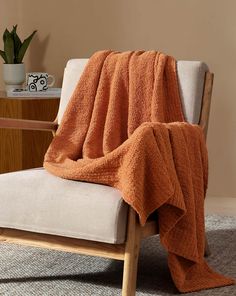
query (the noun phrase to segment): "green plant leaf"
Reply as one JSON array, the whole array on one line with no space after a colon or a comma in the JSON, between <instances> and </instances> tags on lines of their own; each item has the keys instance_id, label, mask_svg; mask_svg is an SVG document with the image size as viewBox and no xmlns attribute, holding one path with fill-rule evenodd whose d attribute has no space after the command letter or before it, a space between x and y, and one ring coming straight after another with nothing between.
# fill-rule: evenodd
<instances>
[{"instance_id":1,"label":"green plant leaf","mask_svg":"<svg viewBox=\"0 0 236 296\"><path fill-rule=\"evenodd\" d=\"M24 40L19 50L19 52L17 58L17 63L22 63L23 58L28 47L34 35L37 31L34 31L29 37Z\"/></svg>"},{"instance_id":2,"label":"green plant leaf","mask_svg":"<svg viewBox=\"0 0 236 296\"><path fill-rule=\"evenodd\" d=\"M7 28L4 32L3 37L3 41L5 44L6 36L6 35L10 33Z\"/></svg>"},{"instance_id":3,"label":"green plant leaf","mask_svg":"<svg viewBox=\"0 0 236 296\"><path fill-rule=\"evenodd\" d=\"M12 34L8 32L9 33L6 33L4 45L4 50L6 57L7 62L5 63L12 64L14 63L14 42Z\"/></svg>"},{"instance_id":4,"label":"green plant leaf","mask_svg":"<svg viewBox=\"0 0 236 296\"><path fill-rule=\"evenodd\" d=\"M7 63L7 59L4 51L0 50L0 54L3 59L5 62L6 63Z\"/></svg>"},{"instance_id":5,"label":"green plant leaf","mask_svg":"<svg viewBox=\"0 0 236 296\"><path fill-rule=\"evenodd\" d=\"M13 35L14 45L14 63L17 63L17 58L19 54L19 51L22 45L22 43L17 33L16 34L17 26L16 24L14 27L13 25L13 29L11 33Z\"/></svg>"}]
</instances>

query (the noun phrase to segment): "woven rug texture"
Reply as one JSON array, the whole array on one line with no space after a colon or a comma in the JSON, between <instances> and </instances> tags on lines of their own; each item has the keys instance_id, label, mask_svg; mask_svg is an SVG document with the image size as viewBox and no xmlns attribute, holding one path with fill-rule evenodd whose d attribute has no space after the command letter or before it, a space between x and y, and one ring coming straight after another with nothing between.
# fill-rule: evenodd
<instances>
[{"instance_id":1,"label":"woven rug texture","mask_svg":"<svg viewBox=\"0 0 236 296\"><path fill-rule=\"evenodd\" d=\"M80 255L62 252L1 243L0 248L0 295L9 296L67 296L86 296L90 295L115 296L121 295L122 273L123 263L120 261ZM166 253L161 246L158 235L143 241L139 261L137 287L137 296L148 296L155 295L160 296L175 295L179 295L171 279L167 265ZM207 235L211 249L212 254L207 260L212 267L217 271L229 276L236 278L236 217L212 215L206 217L206 223ZM183 294L194 296L232 296L236 295L236 286L227 286L229 287L218 288L191 293Z\"/></svg>"}]
</instances>

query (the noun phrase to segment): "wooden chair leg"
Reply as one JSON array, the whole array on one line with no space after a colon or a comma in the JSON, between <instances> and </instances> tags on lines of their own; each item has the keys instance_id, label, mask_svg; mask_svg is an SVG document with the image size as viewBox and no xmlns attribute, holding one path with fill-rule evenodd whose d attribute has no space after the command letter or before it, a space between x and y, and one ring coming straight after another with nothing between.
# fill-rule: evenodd
<instances>
[{"instance_id":1,"label":"wooden chair leg","mask_svg":"<svg viewBox=\"0 0 236 296\"><path fill-rule=\"evenodd\" d=\"M207 257L211 255L211 252L208 242L206 235L205 236L205 249L204 256Z\"/></svg>"},{"instance_id":2,"label":"wooden chair leg","mask_svg":"<svg viewBox=\"0 0 236 296\"><path fill-rule=\"evenodd\" d=\"M129 213L129 217L127 233L127 240L125 249L124 264L123 277L122 292L122 296L135 296L136 289L137 273L138 261L140 246L141 238L140 227L139 222L136 221L136 214L133 209L130 208Z\"/></svg>"}]
</instances>

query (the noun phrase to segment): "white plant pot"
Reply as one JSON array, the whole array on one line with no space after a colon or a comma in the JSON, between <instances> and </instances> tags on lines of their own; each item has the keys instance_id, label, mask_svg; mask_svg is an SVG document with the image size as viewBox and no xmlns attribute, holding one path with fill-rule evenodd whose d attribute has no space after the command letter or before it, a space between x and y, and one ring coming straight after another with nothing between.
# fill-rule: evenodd
<instances>
[{"instance_id":1,"label":"white plant pot","mask_svg":"<svg viewBox=\"0 0 236 296\"><path fill-rule=\"evenodd\" d=\"M25 80L25 66L22 62L21 64L3 64L3 79L6 85L6 89L7 91L10 90L17 88L21 88L23 83Z\"/></svg>"}]
</instances>

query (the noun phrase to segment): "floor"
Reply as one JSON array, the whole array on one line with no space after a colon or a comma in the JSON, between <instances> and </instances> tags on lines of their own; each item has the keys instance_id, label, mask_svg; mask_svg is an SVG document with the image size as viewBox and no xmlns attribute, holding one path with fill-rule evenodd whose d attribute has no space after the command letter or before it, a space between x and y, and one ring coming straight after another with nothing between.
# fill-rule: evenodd
<instances>
[{"instance_id":1,"label":"floor","mask_svg":"<svg viewBox=\"0 0 236 296\"><path fill-rule=\"evenodd\" d=\"M205 203L205 210L206 214L218 214L223 215L236 216L236 198L224 197L207 197Z\"/></svg>"},{"instance_id":2,"label":"floor","mask_svg":"<svg viewBox=\"0 0 236 296\"><path fill-rule=\"evenodd\" d=\"M105 296L120 296L123 266L122 261L49 250L12 244L0 243L0 296L7 296ZM136 296L230 296L236 296L236 286L230 286L219 288L206 290L180 295L177 291L174 285L169 272L166 253L160 243L159 236L154 236L143 241L141 247L139 262L137 291ZM212 254L207 259L210 266L215 270L230 277L236 277L236 266L234 262L236 251L235 247L236 243L236 217L221 215L207 215L206 220L207 235Z\"/></svg>"}]
</instances>

